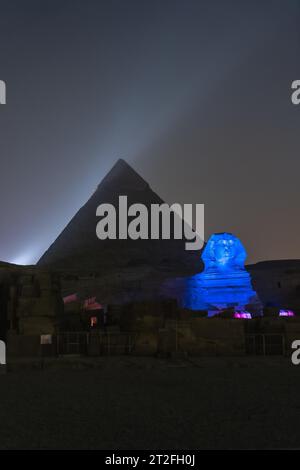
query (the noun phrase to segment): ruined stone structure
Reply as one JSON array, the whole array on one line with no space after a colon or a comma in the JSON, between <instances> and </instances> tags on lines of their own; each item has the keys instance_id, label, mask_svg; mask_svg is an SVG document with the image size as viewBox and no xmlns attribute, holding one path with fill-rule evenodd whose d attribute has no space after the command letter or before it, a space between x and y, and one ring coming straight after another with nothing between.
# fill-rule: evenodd
<instances>
[{"instance_id":1,"label":"ruined stone structure","mask_svg":"<svg viewBox=\"0 0 300 470\"><path fill-rule=\"evenodd\" d=\"M45 270L30 266L26 267L22 266L11 265L7 263L1 263L0 270L0 286L1 322L0 333L1 339L7 340L9 347L9 353L17 353L17 345L19 337L29 338L27 343L30 350L30 342L34 336L38 348L41 335L51 335L58 331L59 318L63 311L63 306L60 289L59 279L56 275Z\"/></svg>"},{"instance_id":2,"label":"ruined stone structure","mask_svg":"<svg viewBox=\"0 0 300 470\"><path fill-rule=\"evenodd\" d=\"M248 266L248 269L251 274L253 281L253 285L261 300L265 306L290 308L296 310L300 310L300 260L280 260L276 261L269 261L261 262Z\"/></svg>"}]
</instances>

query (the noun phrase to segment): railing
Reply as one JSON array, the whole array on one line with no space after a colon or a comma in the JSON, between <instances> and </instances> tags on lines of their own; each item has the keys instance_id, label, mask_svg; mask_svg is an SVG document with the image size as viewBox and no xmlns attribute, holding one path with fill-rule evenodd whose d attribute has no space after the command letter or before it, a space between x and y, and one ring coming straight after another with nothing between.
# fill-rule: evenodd
<instances>
[{"instance_id":1,"label":"railing","mask_svg":"<svg viewBox=\"0 0 300 470\"><path fill-rule=\"evenodd\" d=\"M106 332L97 331L90 333L89 340L89 355L106 355L127 354L131 354L135 348L135 344L137 335L133 333L121 332Z\"/></svg>"},{"instance_id":2,"label":"railing","mask_svg":"<svg viewBox=\"0 0 300 470\"><path fill-rule=\"evenodd\" d=\"M58 355L81 355L98 356L121 355L134 353L138 333L102 331L100 330L94 330L90 332L81 331L77 332L63 332L58 334L56 340ZM246 354L266 356L271 355L285 355L285 338L283 334L263 334L248 334L245 336L246 350ZM174 323L168 326L172 333L171 335L174 342L173 347L173 351L178 352L180 349L178 334L183 325Z\"/></svg>"},{"instance_id":3,"label":"railing","mask_svg":"<svg viewBox=\"0 0 300 470\"><path fill-rule=\"evenodd\" d=\"M252 334L246 335L246 353L252 355L285 355L285 338L282 334L260 333L262 334Z\"/></svg>"},{"instance_id":4,"label":"railing","mask_svg":"<svg viewBox=\"0 0 300 470\"><path fill-rule=\"evenodd\" d=\"M120 332L107 332L96 330L92 332L62 332L57 335L57 354L60 355L72 355L70 354L95 356L106 355L129 354L133 352L137 335L132 333Z\"/></svg>"},{"instance_id":5,"label":"railing","mask_svg":"<svg viewBox=\"0 0 300 470\"><path fill-rule=\"evenodd\" d=\"M89 332L77 332L71 331L73 332L62 332L57 335L57 355L82 355L87 354L89 339Z\"/></svg>"}]
</instances>

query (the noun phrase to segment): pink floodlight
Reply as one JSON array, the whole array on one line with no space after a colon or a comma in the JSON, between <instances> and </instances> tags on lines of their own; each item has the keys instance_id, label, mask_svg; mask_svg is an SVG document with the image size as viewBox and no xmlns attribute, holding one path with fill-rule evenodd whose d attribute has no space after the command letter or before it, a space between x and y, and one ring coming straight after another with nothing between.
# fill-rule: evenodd
<instances>
[{"instance_id":1,"label":"pink floodlight","mask_svg":"<svg viewBox=\"0 0 300 470\"><path fill-rule=\"evenodd\" d=\"M239 311L234 313L234 318L239 319L252 319L252 317L251 313L244 311Z\"/></svg>"},{"instance_id":2,"label":"pink floodlight","mask_svg":"<svg viewBox=\"0 0 300 470\"><path fill-rule=\"evenodd\" d=\"M281 309L279 312L279 316L284 317L294 317L295 315L293 311L291 310L285 310Z\"/></svg>"}]
</instances>

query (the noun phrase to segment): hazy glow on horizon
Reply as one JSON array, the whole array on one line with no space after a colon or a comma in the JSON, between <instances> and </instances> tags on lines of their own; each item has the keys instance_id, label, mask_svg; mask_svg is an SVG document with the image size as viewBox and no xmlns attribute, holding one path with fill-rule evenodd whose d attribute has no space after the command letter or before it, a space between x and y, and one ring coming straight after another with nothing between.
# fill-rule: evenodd
<instances>
[{"instance_id":1,"label":"hazy glow on horizon","mask_svg":"<svg viewBox=\"0 0 300 470\"><path fill-rule=\"evenodd\" d=\"M20 265L29 265L35 263L38 259L38 257L30 251L26 251L16 258L7 261L13 264Z\"/></svg>"}]
</instances>

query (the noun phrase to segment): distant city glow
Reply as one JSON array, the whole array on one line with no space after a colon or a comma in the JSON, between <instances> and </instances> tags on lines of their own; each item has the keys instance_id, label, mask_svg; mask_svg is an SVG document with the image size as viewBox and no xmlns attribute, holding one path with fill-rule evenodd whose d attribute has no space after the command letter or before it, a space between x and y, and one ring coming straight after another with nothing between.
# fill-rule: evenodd
<instances>
[{"instance_id":1,"label":"distant city glow","mask_svg":"<svg viewBox=\"0 0 300 470\"><path fill-rule=\"evenodd\" d=\"M252 319L252 317L251 313L244 311L240 312L235 312L234 314L234 318L239 319Z\"/></svg>"},{"instance_id":2,"label":"distant city glow","mask_svg":"<svg viewBox=\"0 0 300 470\"><path fill-rule=\"evenodd\" d=\"M33 253L33 252L28 251L15 258L11 260L9 260L10 263L18 265L28 265L33 264L33 261L35 257Z\"/></svg>"},{"instance_id":3,"label":"distant city glow","mask_svg":"<svg viewBox=\"0 0 300 470\"><path fill-rule=\"evenodd\" d=\"M279 315L279 316L284 317L294 317L295 315L293 311L291 310L282 310L284 309L280 310Z\"/></svg>"}]
</instances>

